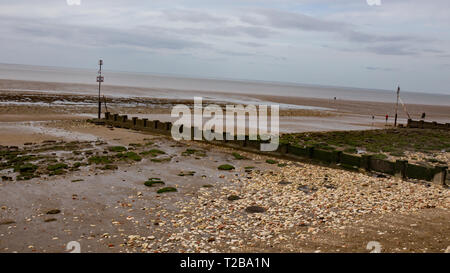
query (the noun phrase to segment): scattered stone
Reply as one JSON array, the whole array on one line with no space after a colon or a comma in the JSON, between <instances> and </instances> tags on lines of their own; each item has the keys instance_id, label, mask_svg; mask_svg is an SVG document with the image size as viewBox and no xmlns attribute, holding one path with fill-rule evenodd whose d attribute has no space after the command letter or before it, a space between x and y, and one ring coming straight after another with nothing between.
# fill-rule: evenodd
<instances>
[{"instance_id":1,"label":"scattered stone","mask_svg":"<svg viewBox=\"0 0 450 273\"><path fill-rule=\"evenodd\" d=\"M287 181L283 180L277 183L280 185L288 185L293 183L288 181Z\"/></svg>"}]
</instances>

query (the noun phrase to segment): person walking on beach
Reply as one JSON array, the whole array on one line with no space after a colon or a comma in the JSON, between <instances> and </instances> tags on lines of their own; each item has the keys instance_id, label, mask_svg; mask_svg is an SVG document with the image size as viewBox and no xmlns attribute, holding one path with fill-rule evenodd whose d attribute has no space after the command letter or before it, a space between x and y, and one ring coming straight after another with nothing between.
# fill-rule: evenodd
<instances>
[{"instance_id":1,"label":"person walking on beach","mask_svg":"<svg viewBox=\"0 0 450 273\"><path fill-rule=\"evenodd\" d=\"M388 121L389 116L387 113L385 117L386 119L386 126Z\"/></svg>"},{"instance_id":2,"label":"person walking on beach","mask_svg":"<svg viewBox=\"0 0 450 273\"><path fill-rule=\"evenodd\" d=\"M423 111L421 118L421 119L425 119L426 115L425 111L424 113Z\"/></svg>"}]
</instances>

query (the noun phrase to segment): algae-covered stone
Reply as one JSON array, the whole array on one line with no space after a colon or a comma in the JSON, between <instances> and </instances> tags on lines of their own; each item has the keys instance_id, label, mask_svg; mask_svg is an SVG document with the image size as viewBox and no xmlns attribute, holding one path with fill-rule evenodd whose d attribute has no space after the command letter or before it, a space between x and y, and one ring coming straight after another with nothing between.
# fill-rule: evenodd
<instances>
[{"instance_id":1,"label":"algae-covered stone","mask_svg":"<svg viewBox=\"0 0 450 273\"><path fill-rule=\"evenodd\" d=\"M164 187L166 188L162 188L157 191L158 194L170 192L177 192L177 189L173 187Z\"/></svg>"},{"instance_id":2,"label":"algae-covered stone","mask_svg":"<svg viewBox=\"0 0 450 273\"><path fill-rule=\"evenodd\" d=\"M122 152L127 151L127 148L123 146L110 146L112 147L108 147L108 150L112 152Z\"/></svg>"},{"instance_id":3,"label":"algae-covered stone","mask_svg":"<svg viewBox=\"0 0 450 273\"><path fill-rule=\"evenodd\" d=\"M266 162L266 163L271 164L276 164L279 162L271 159L267 159Z\"/></svg>"},{"instance_id":4,"label":"algae-covered stone","mask_svg":"<svg viewBox=\"0 0 450 273\"><path fill-rule=\"evenodd\" d=\"M245 157L236 152L233 152L232 155L235 159L240 160L246 159L245 158Z\"/></svg>"},{"instance_id":5,"label":"algae-covered stone","mask_svg":"<svg viewBox=\"0 0 450 273\"><path fill-rule=\"evenodd\" d=\"M221 165L217 168L220 170L234 170L235 168L235 167L229 164L223 164L225 165Z\"/></svg>"}]
</instances>

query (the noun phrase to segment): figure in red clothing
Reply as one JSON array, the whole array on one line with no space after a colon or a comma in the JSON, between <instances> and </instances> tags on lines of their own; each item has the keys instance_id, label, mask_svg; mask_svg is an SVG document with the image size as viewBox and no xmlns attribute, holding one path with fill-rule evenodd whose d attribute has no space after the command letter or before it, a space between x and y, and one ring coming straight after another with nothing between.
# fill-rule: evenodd
<instances>
[{"instance_id":1,"label":"figure in red clothing","mask_svg":"<svg viewBox=\"0 0 450 273\"><path fill-rule=\"evenodd\" d=\"M386 120L386 126L388 121L389 115L388 114L385 116Z\"/></svg>"}]
</instances>

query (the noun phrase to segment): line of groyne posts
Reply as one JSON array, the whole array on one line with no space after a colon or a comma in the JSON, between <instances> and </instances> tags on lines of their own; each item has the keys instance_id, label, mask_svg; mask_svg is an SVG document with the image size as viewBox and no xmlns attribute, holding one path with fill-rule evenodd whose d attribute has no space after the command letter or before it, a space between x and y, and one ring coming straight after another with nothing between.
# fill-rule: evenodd
<instances>
[{"instance_id":1,"label":"line of groyne posts","mask_svg":"<svg viewBox=\"0 0 450 273\"><path fill-rule=\"evenodd\" d=\"M437 129L446 130L450 130L450 123L440 123L433 121L435 122L428 122L423 120L415 121L417 120L408 119L407 127L410 128L430 129Z\"/></svg>"},{"instance_id":2,"label":"line of groyne posts","mask_svg":"<svg viewBox=\"0 0 450 273\"><path fill-rule=\"evenodd\" d=\"M223 133L223 140L214 140L210 141L203 139L206 143L223 146L266 155L297 161L307 161L336 166L353 171L361 171L382 173L394 176L401 179L415 179L429 181L445 186L450 185L450 174L447 166L439 166L429 167L410 163L405 160L399 160L393 161L377 158L371 155L362 155L350 154L334 150L325 150L310 146L302 146L292 145L288 143L281 143L276 151L270 152L265 152L261 151L261 143L266 143L258 139L254 140L250 139L248 135L239 137L234 140L228 140L227 133ZM115 127L131 129L165 135L171 135L172 129L172 123L156 120L140 119L136 117L129 119L127 115L112 114L106 111L105 118L101 120L106 124ZM189 128L178 128L182 130L190 130L191 135L190 139L194 139L195 131L200 129L196 127ZM408 124L414 125L416 123L408 122ZM423 128L421 127L409 127L412 128ZM422 125L426 122L420 122Z\"/></svg>"}]
</instances>

